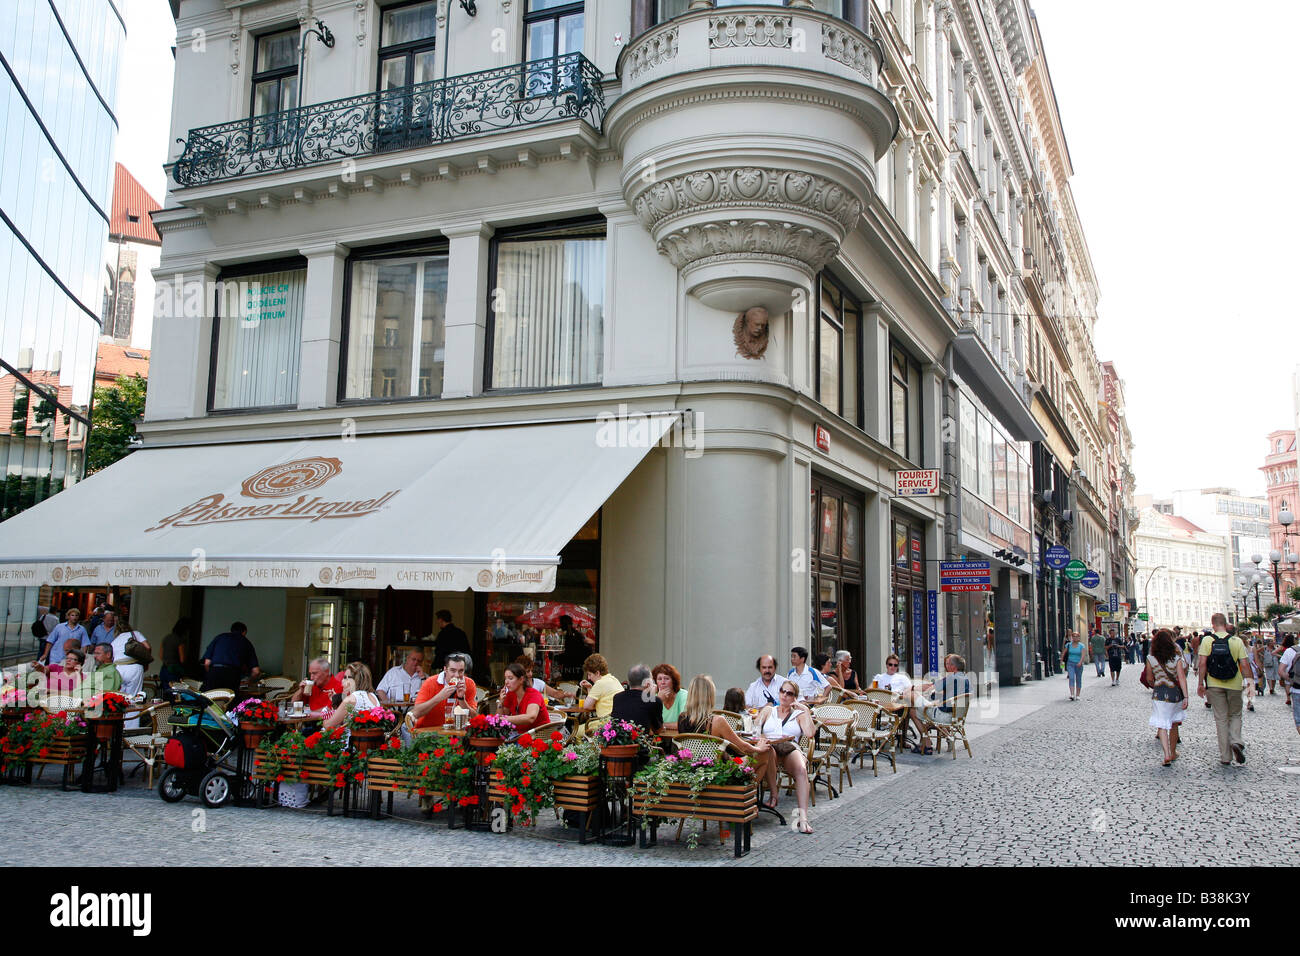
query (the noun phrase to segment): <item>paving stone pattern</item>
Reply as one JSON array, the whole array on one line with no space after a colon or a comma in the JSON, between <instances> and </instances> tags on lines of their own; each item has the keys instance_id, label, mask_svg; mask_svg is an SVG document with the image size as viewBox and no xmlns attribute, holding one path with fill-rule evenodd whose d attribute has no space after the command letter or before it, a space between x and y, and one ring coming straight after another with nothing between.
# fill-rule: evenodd
<instances>
[{"instance_id":1,"label":"paving stone pattern","mask_svg":"<svg viewBox=\"0 0 1300 956\"><path fill-rule=\"evenodd\" d=\"M203 810L197 799L166 805L137 778L115 795L63 794L46 781L28 788L0 787L0 831L28 833L32 819L93 819L96 825L74 841L3 841L0 865L32 863L65 866L110 859L122 865L480 864L548 863L621 865L918 864L1006 865L1269 865L1296 859L1300 840L1291 826L1260 835L1256 857L1243 857L1238 828L1201 823L1199 809L1211 803L1237 808L1237 821L1260 819L1259 807L1281 807L1300 790L1300 740L1282 694L1264 698L1245 718L1247 764L1225 768L1219 765L1212 716L1196 698L1189 709L1181 756L1169 770L1160 767L1160 750L1148 725L1149 699L1133 668L1125 668L1121 687L1086 674L1082 701L1068 702L1064 677L1001 691L1004 704L1034 702L1030 713L973 739L974 758L901 756L898 773L854 769L854 783L841 799L829 800L823 791L811 816L814 835L799 835L763 814L754 829L752 854L734 861L730 838L722 845L712 825L694 850L674 840L675 827L660 828L658 847L646 850L579 844L547 810L536 827L502 834L449 831L439 817L428 823L417 815L414 801L396 798L394 816L377 821L326 816L324 808ZM787 820L793 798L782 797Z\"/></svg>"}]
</instances>

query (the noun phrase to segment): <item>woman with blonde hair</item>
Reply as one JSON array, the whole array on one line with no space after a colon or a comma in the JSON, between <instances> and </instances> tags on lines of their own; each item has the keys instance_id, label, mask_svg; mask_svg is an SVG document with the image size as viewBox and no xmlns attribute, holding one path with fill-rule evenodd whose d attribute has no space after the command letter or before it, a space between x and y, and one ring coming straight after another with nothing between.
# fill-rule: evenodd
<instances>
[{"instance_id":1,"label":"woman with blonde hair","mask_svg":"<svg viewBox=\"0 0 1300 956\"><path fill-rule=\"evenodd\" d=\"M794 778L798 807L796 820L799 833L809 834L813 832L808 820L809 794L810 790L805 757L798 745L799 738L815 734L809 710L795 706L801 690L794 681L787 679L780 685L778 705L764 707L759 713L756 721L760 734L770 742L775 756L768 763L768 806L775 809L778 797L778 769L783 768Z\"/></svg>"},{"instance_id":2,"label":"woman with blonde hair","mask_svg":"<svg viewBox=\"0 0 1300 956\"><path fill-rule=\"evenodd\" d=\"M767 774L767 766L772 750L767 740L760 737L755 745L738 736L724 717L714 714L716 695L716 687L710 675L698 675L692 680L686 695L686 704L678 718L677 734L706 734L726 740L731 748L739 754L754 757L756 779L762 779Z\"/></svg>"},{"instance_id":3,"label":"woman with blonde hair","mask_svg":"<svg viewBox=\"0 0 1300 956\"><path fill-rule=\"evenodd\" d=\"M347 667L348 676L343 679L342 698L339 705L325 721L323 725L325 729L332 729L343 724L354 709L367 710L382 706L374 692L373 678L367 665L361 662L354 662Z\"/></svg>"}]
</instances>

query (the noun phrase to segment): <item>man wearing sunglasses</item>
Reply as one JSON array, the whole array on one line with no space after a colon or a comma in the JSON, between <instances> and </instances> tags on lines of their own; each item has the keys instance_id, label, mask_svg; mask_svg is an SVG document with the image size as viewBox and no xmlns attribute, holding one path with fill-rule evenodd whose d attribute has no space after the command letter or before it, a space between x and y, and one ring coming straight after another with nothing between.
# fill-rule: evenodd
<instances>
[{"instance_id":1,"label":"man wearing sunglasses","mask_svg":"<svg viewBox=\"0 0 1300 956\"><path fill-rule=\"evenodd\" d=\"M889 690L896 694L909 695L912 687L910 677L900 668L900 660L897 655L891 654L886 658L885 667L885 672L875 676L873 680L878 688Z\"/></svg>"}]
</instances>

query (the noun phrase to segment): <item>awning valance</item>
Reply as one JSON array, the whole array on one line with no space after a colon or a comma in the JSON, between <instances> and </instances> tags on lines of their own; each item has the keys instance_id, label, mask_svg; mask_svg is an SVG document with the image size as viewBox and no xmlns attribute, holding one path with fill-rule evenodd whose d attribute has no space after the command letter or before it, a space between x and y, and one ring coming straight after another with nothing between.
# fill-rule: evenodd
<instances>
[{"instance_id":1,"label":"awning valance","mask_svg":"<svg viewBox=\"0 0 1300 956\"><path fill-rule=\"evenodd\" d=\"M634 428L613 429L608 422L581 421L341 438L143 449L0 525L0 586L182 585L365 588L547 592L554 589L559 552L673 425L675 412L641 417Z\"/></svg>"}]
</instances>

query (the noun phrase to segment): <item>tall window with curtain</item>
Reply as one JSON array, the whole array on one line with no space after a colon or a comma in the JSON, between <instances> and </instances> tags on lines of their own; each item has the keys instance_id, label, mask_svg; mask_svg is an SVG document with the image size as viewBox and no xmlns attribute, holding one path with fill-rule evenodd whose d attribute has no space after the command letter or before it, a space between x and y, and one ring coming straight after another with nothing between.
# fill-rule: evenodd
<instances>
[{"instance_id":1,"label":"tall window with curtain","mask_svg":"<svg viewBox=\"0 0 1300 956\"><path fill-rule=\"evenodd\" d=\"M365 253L350 264L348 310L345 320L346 346L342 401L441 397L443 379L447 269L447 257L444 247L385 253Z\"/></svg>"},{"instance_id":2,"label":"tall window with curtain","mask_svg":"<svg viewBox=\"0 0 1300 956\"><path fill-rule=\"evenodd\" d=\"M218 316L215 321L209 410L225 410L296 405L298 394L299 364L306 269L290 267L261 273L222 276L217 303Z\"/></svg>"},{"instance_id":3,"label":"tall window with curtain","mask_svg":"<svg viewBox=\"0 0 1300 956\"><path fill-rule=\"evenodd\" d=\"M485 379L493 389L534 389L600 384L602 370L604 289L605 281L605 224L597 222L497 235L493 243L494 274L490 286L490 338Z\"/></svg>"},{"instance_id":4,"label":"tall window with curtain","mask_svg":"<svg viewBox=\"0 0 1300 956\"><path fill-rule=\"evenodd\" d=\"M544 96L573 85L575 80L569 78L559 59L567 54L583 52L585 13L583 0L526 0L524 16L525 59L528 63L524 78L524 96Z\"/></svg>"}]
</instances>

